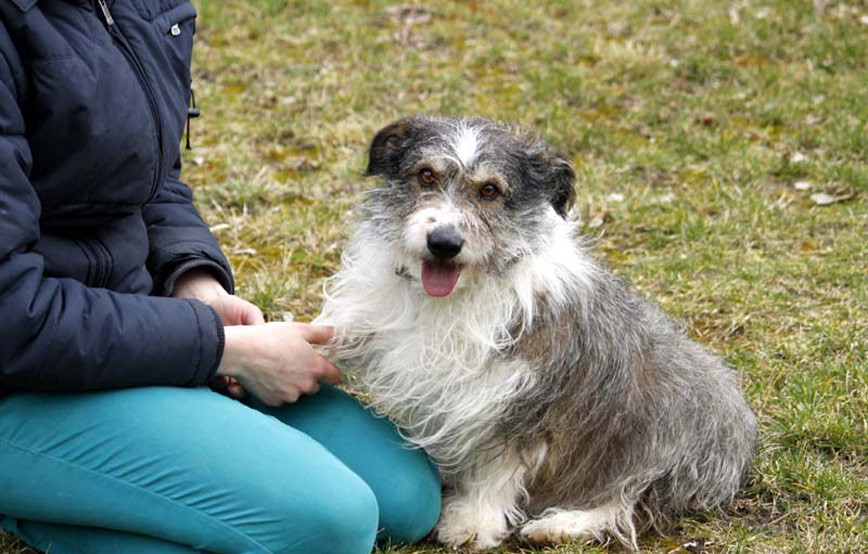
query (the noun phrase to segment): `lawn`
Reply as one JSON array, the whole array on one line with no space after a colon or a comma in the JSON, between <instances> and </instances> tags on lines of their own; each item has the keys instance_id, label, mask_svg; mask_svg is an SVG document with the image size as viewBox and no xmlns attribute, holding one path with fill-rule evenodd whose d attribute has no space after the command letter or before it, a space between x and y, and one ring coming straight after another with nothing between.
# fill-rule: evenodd
<instances>
[{"instance_id":1,"label":"lawn","mask_svg":"<svg viewBox=\"0 0 868 554\"><path fill-rule=\"evenodd\" d=\"M192 124L193 151L184 152L184 175L195 191L199 207L231 259L239 283L238 294L262 306L271 319L310 320L320 305L322 279L336 269L358 203L372 183L362 178L366 146L377 129L396 118L413 113L476 115L520 122L569 154L577 170L578 213L598 255L617 273L686 324L692 336L724 356L739 373L761 425L761 442L749 486L725 512L686 516L664 536L646 536L639 544L646 552L868 552L868 100L868 1L786 0L483 1L398 4L341 0L312 2L200 0L193 83L203 116ZM543 552L600 552L620 549L572 544ZM434 544L385 550L390 554L442 552ZM28 552L9 539L0 539L2 554ZM513 543L502 552L540 552Z\"/></svg>"}]
</instances>

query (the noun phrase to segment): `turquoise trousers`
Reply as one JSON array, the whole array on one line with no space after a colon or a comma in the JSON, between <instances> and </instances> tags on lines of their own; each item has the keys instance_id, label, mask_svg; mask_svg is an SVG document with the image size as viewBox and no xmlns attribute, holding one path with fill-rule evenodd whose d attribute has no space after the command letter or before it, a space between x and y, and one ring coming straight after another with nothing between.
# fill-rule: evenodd
<instances>
[{"instance_id":1,"label":"turquoise trousers","mask_svg":"<svg viewBox=\"0 0 868 554\"><path fill-rule=\"evenodd\" d=\"M0 528L17 535L34 548L56 554L189 554L193 552L279 554L368 554L377 539L409 543L423 538L438 520L440 501L440 477L423 452L407 448L388 419L376 418L352 396L328 386L317 394L281 408L250 407L204 388L193 389L154 387L92 393L14 393L0 399L0 515Z\"/></svg>"}]
</instances>

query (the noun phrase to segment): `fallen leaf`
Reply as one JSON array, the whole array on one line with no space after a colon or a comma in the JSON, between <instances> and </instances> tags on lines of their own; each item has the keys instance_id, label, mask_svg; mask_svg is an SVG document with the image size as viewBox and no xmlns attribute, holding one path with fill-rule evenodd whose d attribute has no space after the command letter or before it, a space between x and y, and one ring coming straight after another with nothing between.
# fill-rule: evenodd
<instances>
[{"instance_id":1,"label":"fallen leaf","mask_svg":"<svg viewBox=\"0 0 868 554\"><path fill-rule=\"evenodd\" d=\"M815 193L810 196L810 198L816 205L823 206L827 206L836 203L843 202L854 197L854 193L847 193L839 195L832 195L825 193Z\"/></svg>"}]
</instances>

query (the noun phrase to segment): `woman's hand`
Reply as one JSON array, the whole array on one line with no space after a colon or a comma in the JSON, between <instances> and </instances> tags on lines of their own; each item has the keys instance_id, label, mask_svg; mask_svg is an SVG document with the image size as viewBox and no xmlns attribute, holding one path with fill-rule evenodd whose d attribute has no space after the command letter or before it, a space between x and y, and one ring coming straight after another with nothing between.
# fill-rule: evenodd
<instances>
[{"instance_id":1,"label":"woman's hand","mask_svg":"<svg viewBox=\"0 0 868 554\"><path fill-rule=\"evenodd\" d=\"M249 302L228 293L211 273L206 270L195 268L184 273L176 280L173 292L173 297L180 298L195 298L207 304L216 310L220 316L224 326L249 325L257 325L266 323L260 309ZM210 381L209 386L215 391L238 400L245 398L248 394L236 378L228 376L220 376Z\"/></svg>"},{"instance_id":2,"label":"woman's hand","mask_svg":"<svg viewBox=\"0 0 868 554\"><path fill-rule=\"evenodd\" d=\"M194 268L176 279L172 297L181 298L195 298L214 308L220 316L225 326L242 325L256 325L266 323L260 309L249 302L228 293L211 273L206 270Z\"/></svg>"},{"instance_id":3,"label":"woman's hand","mask_svg":"<svg viewBox=\"0 0 868 554\"><path fill-rule=\"evenodd\" d=\"M217 376L229 376L238 380L242 386L267 405L272 406L295 402L302 394L315 394L319 389L319 383L337 384L340 379L339 370L314 351L310 344L326 344L334 335L333 327L295 323L274 322L255 326L238 326L226 327L225 334L226 341L222 360L217 372Z\"/></svg>"},{"instance_id":4,"label":"woman's hand","mask_svg":"<svg viewBox=\"0 0 868 554\"><path fill-rule=\"evenodd\" d=\"M224 324L225 342L223 357L211 386L215 390L237 399L243 398L249 391L270 407L295 401L303 394L313 394L318 391L320 382L335 384L340 380L339 370L314 351L310 344L325 344L333 337L333 328L295 323L265 323L261 310L254 305L227 292L207 270L193 269L180 276L175 283L173 297L195 298L209 305L218 312Z\"/></svg>"}]
</instances>

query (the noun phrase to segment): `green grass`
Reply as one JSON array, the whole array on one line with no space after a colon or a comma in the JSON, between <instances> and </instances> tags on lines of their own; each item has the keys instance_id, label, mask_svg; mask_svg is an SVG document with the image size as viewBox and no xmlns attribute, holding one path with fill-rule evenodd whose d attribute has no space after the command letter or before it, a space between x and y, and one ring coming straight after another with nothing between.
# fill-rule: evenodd
<instances>
[{"instance_id":1,"label":"green grass","mask_svg":"<svg viewBox=\"0 0 868 554\"><path fill-rule=\"evenodd\" d=\"M647 552L699 552L689 541L697 538L707 552L866 552L868 545L868 134L868 23L867 0L831 1L822 13L808 0L635 0L434 2L401 12L385 2L337 1L305 2L200 0L193 82L204 117L193 122L193 152L184 152L184 174L237 271L239 294L261 305L271 318L309 319L319 311L322 278L336 269L356 205L370 184L362 179L366 146L377 129L398 117L419 112L483 116L523 123L569 154L577 167L579 210L600 256L620 275L687 324L693 337L720 352L743 375L747 393L761 423L762 440L749 486L726 512L685 517L663 537L644 537L640 546ZM429 544L386 550L390 554L447 552ZM823 192L851 198L826 206L816 205L810 195ZM574 544L545 552L604 552L606 548ZM0 538L0 553L17 553L15 544ZM502 552L539 552L513 543Z\"/></svg>"}]
</instances>

